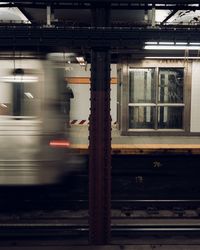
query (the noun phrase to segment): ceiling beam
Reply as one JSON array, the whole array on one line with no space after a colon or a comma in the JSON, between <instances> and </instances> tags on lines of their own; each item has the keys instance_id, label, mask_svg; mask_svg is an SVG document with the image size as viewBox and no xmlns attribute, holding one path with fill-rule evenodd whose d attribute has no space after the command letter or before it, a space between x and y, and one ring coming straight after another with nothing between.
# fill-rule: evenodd
<instances>
[{"instance_id":1,"label":"ceiling beam","mask_svg":"<svg viewBox=\"0 0 200 250\"><path fill-rule=\"evenodd\" d=\"M21 46L25 48L34 47L69 48L74 48L72 49L81 48L104 47L109 47L113 49L142 49L143 45L145 41L160 41L193 42L200 42L200 28L183 28L175 27L155 28L157 27L151 28L140 27L130 28L91 28L93 27L84 28L44 27L32 26L26 25L24 26L0 26L0 47L2 48L7 47L16 48Z\"/></svg>"},{"instance_id":2,"label":"ceiling beam","mask_svg":"<svg viewBox=\"0 0 200 250\"><path fill-rule=\"evenodd\" d=\"M170 14L160 23L162 25L166 22L173 16L177 13L178 10L172 10Z\"/></svg>"},{"instance_id":3,"label":"ceiling beam","mask_svg":"<svg viewBox=\"0 0 200 250\"><path fill-rule=\"evenodd\" d=\"M175 0L177 1L171 0L132 0L35 0L30 1L16 0L12 0L13 3L24 3L22 2L31 3L43 3L47 4L60 3L99 3L124 3L143 4L166 4L167 1L167 4L199 4L199 0Z\"/></svg>"},{"instance_id":4,"label":"ceiling beam","mask_svg":"<svg viewBox=\"0 0 200 250\"><path fill-rule=\"evenodd\" d=\"M157 9L161 9L182 10L195 10L200 9L200 5L199 1L195 0L187 1L189 0L180 0L174 1L170 0L166 1L162 0L147 0L140 0L142 1L136 0L103 0L99 1L93 0L73 0L75 1L69 0L43 0L37 1L39 0L31 1L25 1L13 0L12 2L4 3L0 4L0 7L11 7L34 8L46 8L47 4L52 6L56 9L86 9L90 8L95 5L102 6L108 5L113 9L152 9L153 7Z\"/></svg>"},{"instance_id":5,"label":"ceiling beam","mask_svg":"<svg viewBox=\"0 0 200 250\"><path fill-rule=\"evenodd\" d=\"M18 7L18 8L27 19L31 22L34 20L32 16L31 16L29 12L28 12L22 7Z\"/></svg>"}]
</instances>

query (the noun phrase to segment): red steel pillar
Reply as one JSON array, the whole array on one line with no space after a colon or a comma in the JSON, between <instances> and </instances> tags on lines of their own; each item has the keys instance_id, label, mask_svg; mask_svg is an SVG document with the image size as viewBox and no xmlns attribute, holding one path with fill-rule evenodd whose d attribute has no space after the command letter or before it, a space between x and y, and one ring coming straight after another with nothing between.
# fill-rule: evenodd
<instances>
[{"instance_id":1,"label":"red steel pillar","mask_svg":"<svg viewBox=\"0 0 200 250\"><path fill-rule=\"evenodd\" d=\"M110 232L111 184L111 127L110 104L110 50L102 45L91 49L91 107L89 131L90 132L89 139L89 223L90 231L89 233L90 243L98 245L109 243L110 237ZM93 23L92 25L96 27L105 27L109 25L110 14L109 5L102 6L101 3L96 3L92 11Z\"/></svg>"},{"instance_id":2,"label":"red steel pillar","mask_svg":"<svg viewBox=\"0 0 200 250\"><path fill-rule=\"evenodd\" d=\"M110 236L110 222L111 176L111 128L110 105L110 54L108 49L93 48L91 55L92 60L91 65L91 109L89 131L90 131L89 142L89 212L90 220L89 218L90 234L90 243L95 244L105 244L109 242Z\"/></svg>"}]
</instances>

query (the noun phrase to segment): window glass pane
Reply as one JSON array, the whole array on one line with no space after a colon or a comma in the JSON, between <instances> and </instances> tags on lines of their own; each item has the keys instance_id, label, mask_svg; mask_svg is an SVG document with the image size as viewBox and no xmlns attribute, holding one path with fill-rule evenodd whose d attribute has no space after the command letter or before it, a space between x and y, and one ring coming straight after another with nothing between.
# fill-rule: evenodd
<instances>
[{"instance_id":1,"label":"window glass pane","mask_svg":"<svg viewBox=\"0 0 200 250\"><path fill-rule=\"evenodd\" d=\"M154 127L154 121L153 117L154 109L155 109L154 107L144 106L137 106L133 107L129 107L129 128L142 128L153 129Z\"/></svg>"},{"instance_id":2,"label":"window glass pane","mask_svg":"<svg viewBox=\"0 0 200 250\"><path fill-rule=\"evenodd\" d=\"M183 107L158 107L158 129L182 129L183 119Z\"/></svg>"},{"instance_id":3,"label":"window glass pane","mask_svg":"<svg viewBox=\"0 0 200 250\"><path fill-rule=\"evenodd\" d=\"M12 115L12 85L10 84L0 83L0 116L7 116Z\"/></svg>"},{"instance_id":4,"label":"window glass pane","mask_svg":"<svg viewBox=\"0 0 200 250\"><path fill-rule=\"evenodd\" d=\"M183 78L184 72L183 68L162 68L160 69L159 70L159 85L158 102L161 103L183 103Z\"/></svg>"},{"instance_id":5,"label":"window glass pane","mask_svg":"<svg viewBox=\"0 0 200 250\"><path fill-rule=\"evenodd\" d=\"M130 92L129 99L130 99L129 102L132 103L151 103L155 102L155 69L131 69L129 72L129 94Z\"/></svg>"},{"instance_id":6,"label":"window glass pane","mask_svg":"<svg viewBox=\"0 0 200 250\"><path fill-rule=\"evenodd\" d=\"M35 116L39 115L40 109L40 100L38 94L39 96L39 87L37 83L28 83L24 85L23 102L23 115L26 116Z\"/></svg>"},{"instance_id":7,"label":"window glass pane","mask_svg":"<svg viewBox=\"0 0 200 250\"><path fill-rule=\"evenodd\" d=\"M38 80L38 76L36 74L28 75L24 75L20 76L16 75L10 75L1 79L0 86L0 116L38 116L40 112L40 100L39 96L40 90L40 85Z\"/></svg>"}]
</instances>

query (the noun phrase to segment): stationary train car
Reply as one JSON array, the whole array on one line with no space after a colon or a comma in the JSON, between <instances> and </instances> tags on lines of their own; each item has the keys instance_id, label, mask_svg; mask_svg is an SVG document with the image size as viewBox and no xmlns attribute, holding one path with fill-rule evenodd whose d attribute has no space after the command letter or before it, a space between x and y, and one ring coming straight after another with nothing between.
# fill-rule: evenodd
<instances>
[{"instance_id":1,"label":"stationary train car","mask_svg":"<svg viewBox=\"0 0 200 250\"><path fill-rule=\"evenodd\" d=\"M39 185L50 184L59 182L63 175L70 167L70 158L68 155L68 149L70 144L70 140L65 123L66 119L64 111L65 97L64 69L56 68L53 62L49 60L29 59L22 58L9 60L4 58L0 62L1 66L0 71L0 185Z\"/></svg>"}]
</instances>

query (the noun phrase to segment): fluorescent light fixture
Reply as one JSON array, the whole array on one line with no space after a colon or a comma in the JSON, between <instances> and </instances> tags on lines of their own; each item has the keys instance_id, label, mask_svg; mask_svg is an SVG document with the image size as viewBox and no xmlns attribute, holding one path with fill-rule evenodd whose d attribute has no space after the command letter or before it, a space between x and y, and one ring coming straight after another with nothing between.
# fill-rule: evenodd
<instances>
[{"instance_id":1,"label":"fluorescent light fixture","mask_svg":"<svg viewBox=\"0 0 200 250\"><path fill-rule=\"evenodd\" d=\"M27 18L19 8L15 7L13 8L12 8L14 12L14 14L17 14L21 20L26 22L30 24L31 24L31 21L27 19ZM11 9L10 7L9 10Z\"/></svg>"},{"instance_id":2,"label":"fluorescent light fixture","mask_svg":"<svg viewBox=\"0 0 200 250\"><path fill-rule=\"evenodd\" d=\"M30 92L26 92L24 93L29 99L33 99L34 98L32 94Z\"/></svg>"},{"instance_id":3,"label":"fluorescent light fixture","mask_svg":"<svg viewBox=\"0 0 200 250\"><path fill-rule=\"evenodd\" d=\"M76 60L80 63L84 63L85 59L84 61L84 57L76 57Z\"/></svg>"},{"instance_id":4,"label":"fluorescent light fixture","mask_svg":"<svg viewBox=\"0 0 200 250\"><path fill-rule=\"evenodd\" d=\"M145 44L150 45L155 45L159 43L151 41L150 41L146 41L148 42L145 42Z\"/></svg>"},{"instance_id":5,"label":"fluorescent light fixture","mask_svg":"<svg viewBox=\"0 0 200 250\"><path fill-rule=\"evenodd\" d=\"M177 42L174 44L179 45L187 45L189 43L185 42Z\"/></svg>"},{"instance_id":6,"label":"fluorescent light fixture","mask_svg":"<svg viewBox=\"0 0 200 250\"><path fill-rule=\"evenodd\" d=\"M158 8L157 10L156 8L155 17L155 21L160 23L161 22L168 16L169 16L170 12L170 10L163 10ZM161 5L155 5L158 6L163 6Z\"/></svg>"},{"instance_id":7,"label":"fluorescent light fixture","mask_svg":"<svg viewBox=\"0 0 200 250\"><path fill-rule=\"evenodd\" d=\"M144 48L144 49L149 50L200 50L200 46L166 46L162 45L162 46L157 45L157 46L150 45L146 45Z\"/></svg>"},{"instance_id":8,"label":"fluorescent light fixture","mask_svg":"<svg viewBox=\"0 0 200 250\"><path fill-rule=\"evenodd\" d=\"M200 5L198 4L188 4L188 6L197 7Z\"/></svg>"},{"instance_id":9,"label":"fluorescent light fixture","mask_svg":"<svg viewBox=\"0 0 200 250\"><path fill-rule=\"evenodd\" d=\"M76 54L74 53L64 53L52 52L54 53L49 53L48 55L48 59L52 60L65 61L65 62L71 59L71 58L75 58Z\"/></svg>"},{"instance_id":10,"label":"fluorescent light fixture","mask_svg":"<svg viewBox=\"0 0 200 250\"><path fill-rule=\"evenodd\" d=\"M174 45L174 42L159 42L159 45Z\"/></svg>"},{"instance_id":11,"label":"fluorescent light fixture","mask_svg":"<svg viewBox=\"0 0 200 250\"><path fill-rule=\"evenodd\" d=\"M192 45L200 45L200 43L198 42L192 42L188 44Z\"/></svg>"},{"instance_id":12,"label":"fluorescent light fixture","mask_svg":"<svg viewBox=\"0 0 200 250\"><path fill-rule=\"evenodd\" d=\"M29 83L38 82L38 77L32 76L18 75L14 75L16 76L9 76L1 77L0 80L2 80L4 82L8 82L13 83L17 82L18 83Z\"/></svg>"},{"instance_id":13,"label":"fluorescent light fixture","mask_svg":"<svg viewBox=\"0 0 200 250\"><path fill-rule=\"evenodd\" d=\"M3 103L1 103L0 106L4 108L5 108L9 107Z\"/></svg>"},{"instance_id":14,"label":"fluorescent light fixture","mask_svg":"<svg viewBox=\"0 0 200 250\"><path fill-rule=\"evenodd\" d=\"M7 2L1 2L0 5L1 17L1 21L7 22L5 21L21 22L29 24L31 24L30 20L28 20L26 16L23 13L18 7L5 7L4 5L10 2L11 1Z\"/></svg>"}]
</instances>

